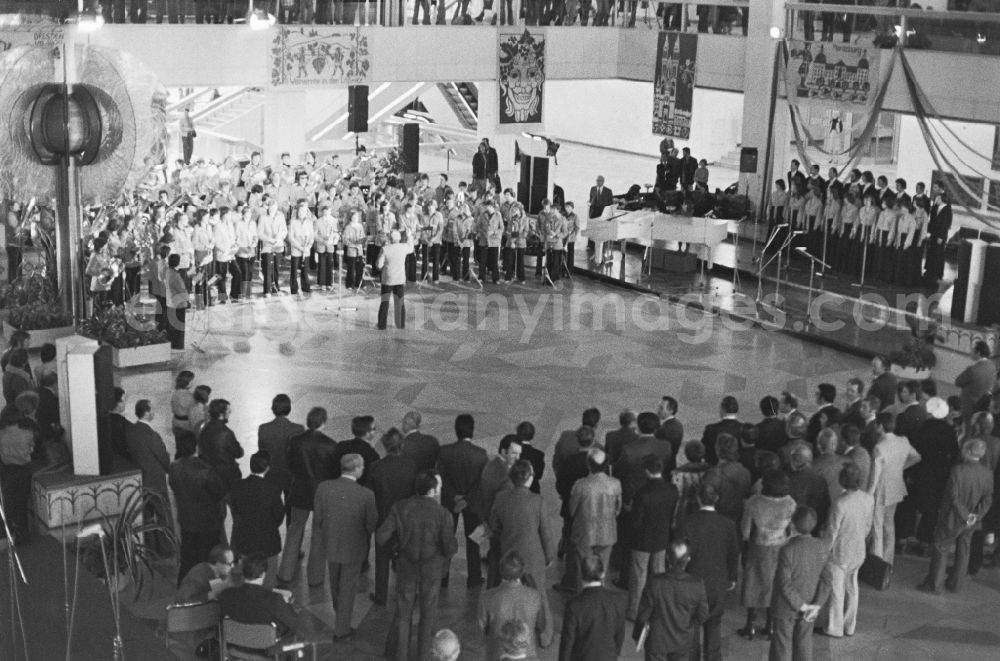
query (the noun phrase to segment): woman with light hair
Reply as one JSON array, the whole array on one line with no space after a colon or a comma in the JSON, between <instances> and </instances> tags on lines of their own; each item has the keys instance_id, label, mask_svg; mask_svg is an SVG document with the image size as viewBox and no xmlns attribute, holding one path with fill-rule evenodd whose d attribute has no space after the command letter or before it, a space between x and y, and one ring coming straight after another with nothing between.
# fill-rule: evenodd
<instances>
[{"instance_id":1,"label":"woman with light hair","mask_svg":"<svg viewBox=\"0 0 1000 661\"><path fill-rule=\"evenodd\" d=\"M432 661L457 661L461 652L460 642L456 634L451 629L442 629L437 632L432 639L431 650L431 657Z\"/></svg>"}]
</instances>

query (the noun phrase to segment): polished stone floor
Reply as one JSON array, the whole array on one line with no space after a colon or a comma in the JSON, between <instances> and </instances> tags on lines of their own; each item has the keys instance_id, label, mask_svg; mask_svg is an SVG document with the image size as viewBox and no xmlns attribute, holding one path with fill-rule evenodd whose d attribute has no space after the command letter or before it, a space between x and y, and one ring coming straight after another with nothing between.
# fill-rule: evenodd
<instances>
[{"instance_id":1,"label":"polished stone floor","mask_svg":"<svg viewBox=\"0 0 1000 661\"><path fill-rule=\"evenodd\" d=\"M141 396L157 401L157 423L168 440L169 400L173 372L184 367L196 372L195 384L211 384L214 396L232 401L231 425L249 454L256 446L256 426L270 418L269 403L274 393L287 392L294 402L292 417L301 421L311 406L325 406L331 415L327 433L338 439L349 438L349 418L360 413L374 414L379 430L397 424L408 409L421 411L425 430L450 443L455 414L469 412L477 419L476 441L492 452L499 438L522 420L531 420L537 427L536 445L548 453L560 431L578 426L582 409L595 405L603 412L599 435L613 428L618 411L625 406L652 411L663 394L677 396L689 438L717 416L718 400L726 393L738 397L744 419L758 420L757 400L788 388L806 401L818 382L829 381L841 387L851 375L868 376L865 361L774 332L751 329L632 292L614 290L581 278L559 282L556 290L535 285L486 286L485 292L461 284L407 289L407 330L374 330L377 297L315 293L305 301L284 297L233 306L217 306L189 321L187 352L177 354L171 367L121 372L129 408ZM995 614L1000 602L999 573L988 569L962 594L931 597L913 590L928 561L904 556L898 563L894 587L885 594L863 588L858 635L842 640L816 637L818 659L1000 659ZM353 642L322 645L321 659L379 659L391 612L370 605L368 583L360 587L354 612L359 634ZM467 650L462 659L482 659L481 637L474 622L478 592L464 589L464 544L459 554L452 566L459 576L442 596L439 624L455 629ZM726 658L765 659L767 642L746 642L735 635L743 614L734 600L724 620ZM327 590L309 589L298 576L295 599L326 621L333 621ZM549 517L558 518L553 476L546 473L541 486ZM565 598L550 591L557 619ZM562 568L558 562L548 570L550 583L556 581ZM556 659L557 645L541 652L541 660ZM641 658L628 644L622 658Z\"/></svg>"}]
</instances>

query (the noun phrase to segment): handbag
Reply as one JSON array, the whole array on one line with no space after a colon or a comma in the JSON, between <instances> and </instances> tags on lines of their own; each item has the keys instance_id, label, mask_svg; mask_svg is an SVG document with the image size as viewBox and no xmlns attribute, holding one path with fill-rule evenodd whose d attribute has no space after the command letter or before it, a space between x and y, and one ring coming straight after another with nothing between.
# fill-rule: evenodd
<instances>
[{"instance_id":1,"label":"handbag","mask_svg":"<svg viewBox=\"0 0 1000 661\"><path fill-rule=\"evenodd\" d=\"M859 579L864 583L880 591L886 591L890 586L893 566L881 558L873 555L867 555L865 560L858 574Z\"/></svg>"}]
</instances>

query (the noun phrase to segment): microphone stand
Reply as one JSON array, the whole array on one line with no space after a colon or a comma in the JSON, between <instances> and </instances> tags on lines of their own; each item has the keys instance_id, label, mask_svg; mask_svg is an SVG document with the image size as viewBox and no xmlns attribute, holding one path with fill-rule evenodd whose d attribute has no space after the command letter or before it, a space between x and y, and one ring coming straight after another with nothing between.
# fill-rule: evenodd
<instances>
[{"instance_id":1,"label":"microphone stand","mask_svg":"<svg viewBox=\"0 0 1000 661\"><path fill-rule=\"evenodd\" d=\"M28 583L21 560L15 546L13 537L9 527L8 518L3 495L3 485L0 483L0 518L2 518L4 535L8 546L8 569L10 585L11 617L11 628L12 634L16 634L19 626L23 646L24 658L28 660L28 651L23 614L20 607L20 599L17 582L18 576L26 587ZM11 636L11 648L13 652L15 643L14 639L15 635ZM18 626L15 628L15 618Z\"/></svg>"},{"instance_id":2,"label":"microphone stand","mask_svg":"<svg viewBox=\"0 0 1000 661\"><path fill-rule=\"evenodd\" d=\"M868 248L871 228L862 226L861 235L863 244L861 266L861 273L860 282L856 283L852 283L852 286L862 289L866 287L865 283ZM859 218L857 222L861 222Z\"/></svg>"}]
</instances>

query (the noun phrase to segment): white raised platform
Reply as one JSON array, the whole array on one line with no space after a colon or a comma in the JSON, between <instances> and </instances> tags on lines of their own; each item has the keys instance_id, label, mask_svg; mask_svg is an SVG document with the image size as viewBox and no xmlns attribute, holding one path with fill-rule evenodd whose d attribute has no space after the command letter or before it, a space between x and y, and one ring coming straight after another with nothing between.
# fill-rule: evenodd
<instances>
[{"instance_id":1,"label":"white raised platform","mask_svg":"<svg viewBox=\"0 0 1000 661\"><path fill-rule=\"evenodd\" d=\"M126 501L142 487L141 470L135 469L104 476L76 476L68 468L60 472L34 475L32 486L32 503L37 523L44 531L58 536L63 526L75 528L78 523L99 519L105 516L112 517L120 513Z\"/></svg>"}]
</instances>

